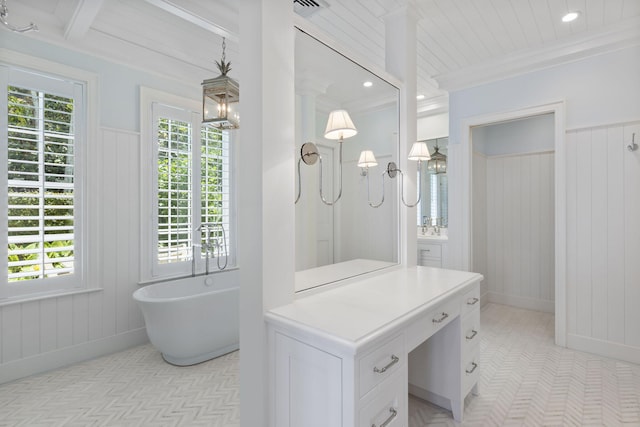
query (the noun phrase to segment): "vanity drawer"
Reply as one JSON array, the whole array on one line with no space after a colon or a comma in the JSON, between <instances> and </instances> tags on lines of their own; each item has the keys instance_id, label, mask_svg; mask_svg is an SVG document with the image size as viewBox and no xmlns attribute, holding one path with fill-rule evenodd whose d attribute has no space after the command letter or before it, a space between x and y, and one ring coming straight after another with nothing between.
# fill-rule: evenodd
<instances>
[{"instance_id":1,"label":"vanity drawer","mask_svg":"<svg viewBox=\"0 0 640 427\"><path fill-rule=\"evenodd\" d=\"M462 354L463 360L468 355L470 355L472 350L477 346L480 341L480 314L479 310L475 310L462 319Z\"/></svg>"},{"instance_id":2,"label":"vanity drawer","mask_svg":"<svg viewBox=\"0 0 640 427\"><path fill-rule=\"evenodd\" d=\"M480 307L480 289L479 284L474 285L472 290L468 291L464 296L462 300L461 309L461 315L464 316L471 312L475 309Z\"/></svg>"},{"instance_id":3,"label":"vanity drawer","mask_svg":"<svg viewBox=\"0 0 640 427\"><path fill-rule=\"evenodd\" d=\"M477 350L473 355L466 358L467 362L463 365L462 380L462 400L466 397L473 386L478 382L480 366L479 365L479 353Z\"/></svg>"},{"instance_id":4,"label":"vanity drawer","mask_svg":"<svg viewBox=\"0 0 640 427\"><path fill-rule=\"evenodd\" d=\"M442 254L442 249L441 245L436 244L420 243L418 247L418 248L421 252L423 256L438 258L440 258Z\"/></svg>"},{"instance_id":5,"label":"vanity drawer","mask_svg":"<svg viewBox=\"0 0 640 427\"><path fill-rule=\"evenodd\" d=\"M374 399L364 406L359 412L359 419L358 426L363 427L405 427L407 422L407 416L406 411L408 407L407 402L406 380L403 375L395 375L380 385L380 389Z\"/></svg>"},{"instance_id":6,"label":"vanity drawer","mask_svg":"<svg viewBox=\"0 0 640 427\"><path fill-rule=\"evenodd\" d=\"M400 335L364 356L359 361L359 396L362 397L377 385L397 371L399 367L406 363L404 348L404 336Z\"/></svg>"},{"instance_id":7,"label":"vanity drawer","mask_svg":"<svg viewBox=\"0 0 640 427\"><path fill-rule=\"evenodd\" d=\"M408 326L406 334L407 340L406 345L407 353L413 350L456 317L459 313L459 303L458 300L445 304L429 312Z\"/></svg>"}]
</instances>

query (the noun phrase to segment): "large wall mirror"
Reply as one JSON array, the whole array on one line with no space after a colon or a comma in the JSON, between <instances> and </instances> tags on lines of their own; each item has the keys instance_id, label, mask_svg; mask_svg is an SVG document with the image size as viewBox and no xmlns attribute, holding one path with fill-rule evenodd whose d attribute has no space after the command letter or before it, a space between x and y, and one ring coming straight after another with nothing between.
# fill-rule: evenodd
<instances>
[{"instance_id":1,"label":"large wall mirror","mask_svg":"<svg viewBox=\"0 0 640 427\"><path fill-rule=\"evenodd\" d=\"M296 133L296 175L296 193L300 194L296 206L296 291L301 291L398 264L399 226L398 216L397 181L381 179L388 162L398 162L399 132L399 92L398 88L298 28L295 43ZM324 137L331 111L346 110L358 133L340 141ZM378 165L369 168L369 189L362 169L357 166L362 150L371 150L375 155ZM321 160L311 164L297 161L301 158L301 146L307 142L313 142ZM369 200L378 203L382 196L384 184L384 202L379 208L371 208ZM340 166L340 144L342 144L342 166ZM321 188L326 203L322 199L320 193Z\"/></svg>"},{"instance_id":2,"label":"large wall mirror","mask_svg":"<svg viewBox=\"0 0 640 427\"><path fill-rule=\"evenodd\" d=\"M419 234L438 235L446 234L445 230L448 226L448 180L447 176L448 144L448 137L444 137L425 140L425 142L433 159L427 162L422 162L420 174L421 184L421 200L418 208L417 224L419 228ZM441 163L434 163L435 160Z\"/></svg>"}]
</instances>

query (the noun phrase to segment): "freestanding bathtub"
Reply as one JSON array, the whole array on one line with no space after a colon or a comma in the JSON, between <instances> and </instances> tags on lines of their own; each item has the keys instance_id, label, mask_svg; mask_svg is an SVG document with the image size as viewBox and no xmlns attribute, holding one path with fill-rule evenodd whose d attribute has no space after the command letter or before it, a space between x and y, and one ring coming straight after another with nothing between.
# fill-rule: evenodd
<instances>
[{"instance_id":1,"label":"freestanding bathtub","mask_svg":"<svg viewBox=\"0 0 640 427\"><path fill-rule=\"evenodd\" d=\"M182 366L193 365L239 349L239 287L221 283L229 280L220 280L210 275L187 278L145 286L135 291L132 296L141 309L144 317L148 336L153 346L161 352L164 360L171 364Z\"/></svg>"}]
</instances>

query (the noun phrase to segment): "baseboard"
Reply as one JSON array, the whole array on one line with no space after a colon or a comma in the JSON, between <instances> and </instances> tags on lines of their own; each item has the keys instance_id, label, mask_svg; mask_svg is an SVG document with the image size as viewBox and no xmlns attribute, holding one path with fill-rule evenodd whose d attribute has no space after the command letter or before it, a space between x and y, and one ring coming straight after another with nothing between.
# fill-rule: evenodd
<instances>
[{"instance_id":1,"label":"baseboard","mask_svg":"<svg viewBox=\"0 0 640 427\"><path fill-rule=\"evenodd\" d=\"M98 340L92 341L13 361L0 365L0 384L59 368L116 352L148 342L148 339L145 328L140 328Z\"/></svg>"},{"instance_id":2,"label":"baseboard","mask_svg":"<svg viewBox=\"0 0 640 427\"><path fill-rule=\"evenodd\" d=\"M487 294L487 298L488 302L496 303L526 309L551 313L555 313L555 303L552 301L536 299L532 298L509 295L489 291Z\"/></svg>"},{"instance_id":3,"label":"baseboard","mask_svg":"<svg viewBox=\"0 0 640 427\"><path fill-rule=\"evenodd\" d=\"M640 364L640 348L598 339L578 335L568 334L567 337L567 347L572 349L595 354L606 357L620 360L636 364Z\"/></svg>"}]
</instances>

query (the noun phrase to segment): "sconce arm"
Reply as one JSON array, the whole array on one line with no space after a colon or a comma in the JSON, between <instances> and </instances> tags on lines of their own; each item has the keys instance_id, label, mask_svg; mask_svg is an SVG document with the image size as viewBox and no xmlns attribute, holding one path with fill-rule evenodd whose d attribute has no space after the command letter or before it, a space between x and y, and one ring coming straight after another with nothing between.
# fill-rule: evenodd
<instances>
[{"instance_id":1,"label":"sconce arm","mask_svg":"<svg viewBox=\"0 0 640 427\"><path fill-rule=\"evenodd\" d=\"M343 190L342 181L342 150L343 142L342 137L339 141L339 192L337 198L331 202L326 200L323 194L323 175L322 156L319 155L320 165L320 171L319 173L320 177L319 190L321 201L326 205L331 206L338 202L342 195L342 188Z\"/></svg>"},{"instance_id":2,"label":"sconce arm","mask_svg":"<svg viewBox=\"0 0 640 427\"><path fill-rule=\"evenodd\" d=\"M302 157L298 159L297 166L298 187L298 190L297 195L295 199L295 204L297 204L301 196L301 171L300 166L302 161Z\"/></svg>"},{"instance_id":3,"label":"sconce arm","mask_svg":"<svg viewBox=\"0 0 640 427\"><path fill-rule=\"evenodd\" d=\"M382 178L382 196L381 201L377 204L372 203L370 199L369 184L369 175L366 176L367 182L367 196L368 204L373 208L377 208L381 206L384 202L385 197L384 184L385 175L389 172L385 171L381 174Z\"/></svg>"},{"instance_id":4,"label":"sconce arm","mask_svg":"<svg viewBox=\"0 0 640 427\"><path fill-rule=\"evenodd\" d=\"M406 207L411 208L416 207L421 200L421 161L418 161L418 196L417 201L413 204L407 204L404 198L404 190L403 186L404 182L404 175L402 171L398 169L397 168L397 172L399 172L401 176L401 198L402 202Z\"/></svg>"}]
</instances>

